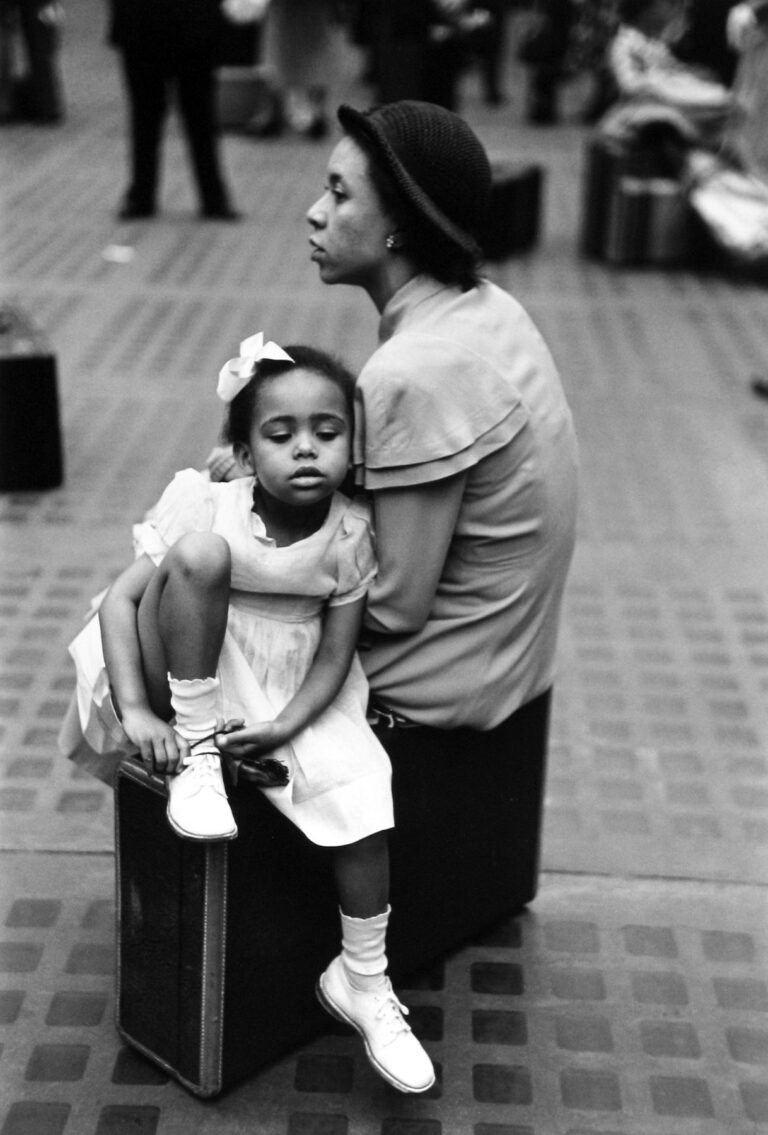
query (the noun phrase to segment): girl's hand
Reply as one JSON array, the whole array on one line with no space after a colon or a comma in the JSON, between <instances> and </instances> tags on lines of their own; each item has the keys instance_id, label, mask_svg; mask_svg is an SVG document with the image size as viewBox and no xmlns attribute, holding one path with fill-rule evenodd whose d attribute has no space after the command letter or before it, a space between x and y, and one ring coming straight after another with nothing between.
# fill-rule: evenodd
<instances>
[{"instance_id":1,"label":"girl's hand","mask_svg":"<svg viewBox=\"0 0 768 1135\"><path fill-rule=\"evenodd\" d=\"M215 739L217 746L222 753L240 759L246 759L250 756L268 752L284 743L288 738L284 729L275 721L260 722L243 728L243 721L226 723L225 727L217 732Z\"/></svg>"},{"instance_id":2,"label":"girl's hand","mask_svg":"<svg viewBox=\"0 0 768 1135\"><path fill-rule=\"evenodd\" d=\"M155 715L148 708L123 710L122 724L127 735L134 745L139 749L142 761L150 767L153 773L164 775L171 774L177 771L182 761L189 757L190 749L188 743L176 733L172 726Z\"/></svg>"}]
</instances>

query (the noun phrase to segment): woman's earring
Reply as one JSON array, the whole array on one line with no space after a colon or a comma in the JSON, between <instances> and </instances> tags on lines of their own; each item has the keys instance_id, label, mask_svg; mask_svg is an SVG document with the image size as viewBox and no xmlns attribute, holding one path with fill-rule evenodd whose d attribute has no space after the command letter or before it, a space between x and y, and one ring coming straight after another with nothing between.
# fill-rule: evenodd
<instances>
[{"instance_id":1,"label":"woman's earring","mask_svg":"<svg viewBox=\"0 0 768 1135\"><path fill-rule=\"evenodd\" d=\"M393 234L391 234L387 237L385 242L387 249L392 250L398 247L398 242L397 237Z\"/></svg>"}]
</instances>

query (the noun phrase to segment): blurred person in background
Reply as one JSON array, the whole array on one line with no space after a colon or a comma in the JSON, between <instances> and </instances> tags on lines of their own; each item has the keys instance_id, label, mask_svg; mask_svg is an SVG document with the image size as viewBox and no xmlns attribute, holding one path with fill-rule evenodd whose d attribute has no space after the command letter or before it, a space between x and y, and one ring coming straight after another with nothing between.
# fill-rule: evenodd
<instances>
[{"instance_id":1,"label":"blurred person in background","mask_svg":"<svg viewBox=\"0 0 768 1135\"><path fill-rule=\"evenodd\" d=\"M608 61L618 93L618 101L601 120L599 128L604 135L629 140L643 132L649 138L651 129L664 147L675 165L690 147L717 148L721 143L734 105L729 89L710 75L680 61L672 50L681 31L684 9L681 0L619 0L620 24L608 50Z\"/></svg>"},{"instance_id":2,"label":"blurred person in background","mask_svg":"<svg viewBox=\"0 0 768 1135\"><path fill-rule=\"evenodd\" d=\"M618 94L607 60L608 48L616 32L619 23L618 0L577 0L575 14L564 68L570 74L591 76L591 90L581 113L583 123L591 124L599 120L611 104L616 101Z\"/></svg>"},{"instance_id":3,"label":"blurred person in background","mask_svg":"<svg viewBox=\"0 0 768 1135\"><path fill-rule=\"evenodd\" d=\"M518 46L518 57L527 67L526 120L533 125L551 125L558 121L560 88L566 75L566 64L576 10L573 0L535 0L530 16L529 25Z\"/></svg>"},{"instance_id":4,"label":"blurred person in background","mask_svg":"<svg viewBox=\"0 0 768 1135\"><path fill-rule=\"evenodd\" d=\"M62 5L55 0L0 0L0 121L25 121L52 125L64 120L65 106L60 66L61 34L64 12ZM24 66L21 74L17 74L17 47L23 44Z\"/></svg>"},{"instance_id":5,"label":"blurred person in background","mask_svg":"<svg viewBox=\"0 0 768 1135\"><path fill-rule=\"evenodd\" d=\"M171 94L175 98L185 134L202 218L229 221L237 219L220 167L215 101L215 70L223 20L219 0L110 0L109 41L120 52L128 104L130 132L129 143L130 181L117 216L122 220L147 219L156 214L163 135Z\"/></svg>"},{"instance_id":6,"label":"blurred person in background","mask_svg":"<svg viewBox=\"0 0 768 1135\"><path fill-rule=\"evenodd\" d=\"M768 0L747 0L734 6L728 15L727 32L730 45L738 54L739 59L734 80L734 96L741 115L734 120L728 141L741 164L747 171L768 181Z\"/></svg>"}]
</instances>

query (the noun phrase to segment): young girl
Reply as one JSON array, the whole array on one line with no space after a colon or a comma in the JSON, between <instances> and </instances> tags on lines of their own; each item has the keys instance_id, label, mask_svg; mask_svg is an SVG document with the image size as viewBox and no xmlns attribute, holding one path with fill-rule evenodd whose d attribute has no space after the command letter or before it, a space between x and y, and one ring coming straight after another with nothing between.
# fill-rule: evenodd
<instances>
[{"instance_id":1,"label":"young girl","mask_svg":"<svg viewBox=\"0 0 768 1135\"><path fill-rule=\"evenodd\" d=\"M318 995L327 1010L361 1032L369 1059L385 1079L404 1092L425 1092L435 1080L431 1061L406 1024L386 973L385 937L389 913L387 831L393 823L389 759L366 723L367 685L355 651L367 588L376 571L367 513L337 491L350 466L353 378L336 360L307 347L280 348L257 335L241 343L241 355L221 368L218 393L229 406L225 434L249 476L217 485L192 469L176 475L149 518L133 530L139 558L113 583L96 616L69 648L77 664L83 730L93 747L114 748L118 739L167 777L169 821L179 834L190 839L231 839L237 834L222 778L221 759L261 786L269 799L315 843L332 847L341 912L342 952L319 978Z\"/></svg>"}]
</instances>

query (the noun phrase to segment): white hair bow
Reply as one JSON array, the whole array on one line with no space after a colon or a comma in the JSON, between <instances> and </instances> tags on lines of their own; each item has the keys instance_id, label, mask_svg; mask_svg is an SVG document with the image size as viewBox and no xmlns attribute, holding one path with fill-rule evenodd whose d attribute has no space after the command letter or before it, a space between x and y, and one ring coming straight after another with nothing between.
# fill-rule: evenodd
<instances>
[{"instance_id":1,"label":"white hair bow","mask_svg":"<svg viewBox=\"0 0 768 1135\"><path fill-rule=\"evenodd\" d=\"M262 359L295 362L279 345L272 341L264 343L264 333L258 332L240 343L240 356L227 361L219 372L217 394L225 403L230 403L247 384L256 372L258 364Z\"/></svg>"}]
</instances>

